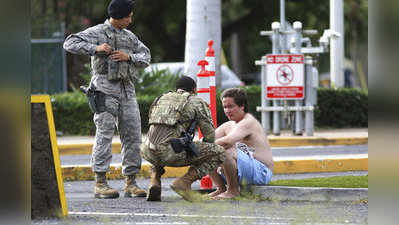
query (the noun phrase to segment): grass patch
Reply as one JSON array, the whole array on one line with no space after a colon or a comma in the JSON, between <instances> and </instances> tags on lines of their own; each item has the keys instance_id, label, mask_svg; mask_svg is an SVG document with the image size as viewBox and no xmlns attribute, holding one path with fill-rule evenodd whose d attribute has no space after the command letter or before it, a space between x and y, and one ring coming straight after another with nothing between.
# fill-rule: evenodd
<instances>
[{"instance_id":1,"label":"grass patch","mask_svg":"<svg viewBox=\"0 0 399 225\"><path fill-rule=\"evenodd\" d=\"M364 176L341 176L329 177L317 178L301 179L279 180L270 182L270 186L285 186L308 187L318 187L341 188L368 188L368 175Z\"/></svg>"}]
</instances>

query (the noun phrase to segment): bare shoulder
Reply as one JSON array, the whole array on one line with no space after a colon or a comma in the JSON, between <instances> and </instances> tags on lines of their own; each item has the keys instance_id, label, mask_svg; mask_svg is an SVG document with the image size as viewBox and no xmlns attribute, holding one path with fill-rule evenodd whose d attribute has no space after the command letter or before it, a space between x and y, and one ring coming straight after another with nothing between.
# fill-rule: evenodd
<instances>
[{"instance_id":1,"label":"bare shoulder","mask_svg":"<svg viewBox=\"0 0 399 225\"><path fill-rule=\"evenodd\" d=\"M249 122L253 124L259 124L260 126L260 122L252 115L253 114L247 113L248 119Z\"/></svg>"},{"instance_id":2,"label":"bare shoulder","mask_svg":"<svg viewBox=\"0 0 399 225\"><path fill-rule=\"evenodd\" d=\"M248 113L247 113L242 121L239 121L244 125L242 126L251 127L255 126L260 123L258 121L252 114Z\"/></svg>"},{"instance_id":3,"label":"bare shoulder","mask_svg":"<svg viewBox=\"0 0 399 225\"><path fill-rule=\"evenodd\" d=\"M245 124L247 128L253 130L251 131L259 133L257 132L263 131L263 128L260 122L252 115L248 113L247 114L245 120Z\"/></svg>"}]
</instances>

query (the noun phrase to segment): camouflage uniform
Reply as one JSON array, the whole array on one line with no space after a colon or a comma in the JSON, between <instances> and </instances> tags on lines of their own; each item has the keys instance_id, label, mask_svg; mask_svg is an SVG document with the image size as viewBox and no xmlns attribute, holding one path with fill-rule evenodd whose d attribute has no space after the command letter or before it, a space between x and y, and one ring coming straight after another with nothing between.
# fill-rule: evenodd
<instances>
[{"instance_id":1,"label":"camouflage uniform","mask_svg":"<svg viewBox=\"0 0 399 225\"><path fill-rule=\"evenodd\" d=\"M137 68L143 68L148 66L151 58L149 49L130 31L125 29L120 30L113 27L107 19L104 24L96 25L76 34L71 34L66 40L64 44L64 48L71 53L87 55L91 55L91 68L92 76L90 84L95 86L98 90L106 94L105 103L106 111L101 113L95 113L93 119L96 126L96 130L95 143L93 148L91 161L93 172L108 172L112 156L111 148L112 140L116 124L120 134L122 145L122 171L124 175L133 175L139 172L141 167L140 147L141 143L141 121L133 81ZM106 43L116 50L121 50L130 55L130 61L126 62L118 62L118 73L110 75L108 73L108 61L111 60L107 55L96 53L96 46Z\"/></svg>"},{"instance_id":2,"label":"camouflage uniform","mask_svg":"<svg viewBox=\"0 0 399 225\"><path fill-rule=\"evenodd\" d=\"M225 155L224 150L221 146L214 144L215 136L215 130L207 103L200 98L180 89L176 92L170 92L164 95L153 103L150 112L150 126L149 131L141 149L142 157L158 168L166 166L173 167L180 167L189 165L194 168L201 177L216 169L224 160ZM186 131L194 117L196 113L199 121L199 126L204 137L203 141L195 141L200 153L200 157L188 156L185 151L176 154L169 143L169 139L180 137L181 132ZM171 126L168 119L173 117L173 115L177 113L180 121L175 126ZM175 108L177 110L162 110L165 108L171 109ZM161 109L157 111L157 106ZM165 116L170 114L170 117ZM164 116L158 114L165 114Z\"/></svg>"}]
</instances>

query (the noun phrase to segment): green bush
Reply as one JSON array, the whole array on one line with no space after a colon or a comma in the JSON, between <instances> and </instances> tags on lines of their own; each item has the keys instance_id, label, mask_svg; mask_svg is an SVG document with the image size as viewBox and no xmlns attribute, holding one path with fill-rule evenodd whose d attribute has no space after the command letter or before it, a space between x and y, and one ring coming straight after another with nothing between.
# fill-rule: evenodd
<instances>
[{"instance_id":1,"label":"green bush","mask_svg":"<svg viewBox=\"0 0 399 225\"><path fill-rule=\"evenodd\" d=\"M337 90L325 88L320 88L318 91L318 103L317 107L315 111L315 122L318 127L332 127L336 128L349 127L368 127L368 93L367 91L348 88L337 89Z\"/></svg>"},{"instance_id":2,"label":"green bush","mask_svg":"<svg viewBox=\"0 0 399 225\"><path fill-rule=\"evenodd\" d=\"M51 96L55 125L57 131L61 131L65 134L70 135L94 135L95 131L95 127L92 118L93 115L89 108L86 97L81 91L75 90L74 92L57 94Z\"/></svg>"},{"instance_id":3,"label":"green bush","mask_svg":"<svg viewBox=\"0 0 399 225\"><path fill-rule=\"evenodd\" d=\"M354 89L338 89L338 90L322 88L318 90L318 104L315 111L315 127L322 127L339 128L344 127L368 127L368 92ZM84 94L78 91L66 93L52 95L52 102L55 120L56 129L67 135L94 135L95 131L95 127L92 118L93 115L89 108ZM144 94L137 94L137 101L139 105L142 123L142 130L144 134L148 129L148 116L149 108L154 99L162 92L173 89L173 84L165 86L155 93L158 95ZM245 87L249 101L249 112L253 114L260 122L261 118L261 113L256 111L256 107L261 105L260 98L261 89L259 85ZM224 114L220 99L221 91L217 90L217 120L219 125L228 120Z\"/></svg>"}]
</instances>

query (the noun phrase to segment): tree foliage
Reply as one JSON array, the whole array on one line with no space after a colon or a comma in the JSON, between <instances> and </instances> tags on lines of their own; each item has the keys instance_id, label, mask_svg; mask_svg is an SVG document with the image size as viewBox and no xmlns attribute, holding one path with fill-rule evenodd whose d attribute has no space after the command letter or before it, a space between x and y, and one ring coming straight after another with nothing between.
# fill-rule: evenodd
<instances>
[{"instance_id":1,"label":"tree foliage","mask_svg":"<svg viewBox=\"0 0 399 225\"><path fill-rule=\"evenodd\" d=\"M242 54L241 59L245 72L253 72L260 69L253 62L263 55L271 51L271 43L268 37L263 37L258 34L262 30L270 30L272 22L280 20L280 0L222 0L222 45L229 63L230 55L231 35L235 33L239 34L239 41ZM156 0L136 0L133 22L129 28L151 49L152 57L152 62L184 61L184 54L186 30L186 0L170 0L166 1ZM110 0L89 0L85 1L67 0L31 0L32 37L43 35L43 30L51 24L62 21L66 22L67 34L77 32L95 24L102 23L107 17L107 6ZM305 29L317 29L320 34L312 41L316 41L323 31L329 28L329 1L311 0L286 0L286 14L288 22L301 21ZM368 0L344 0L346 56L350 55L354 45L360 42L367 42Z\"/></svg>"}]
</instances>

